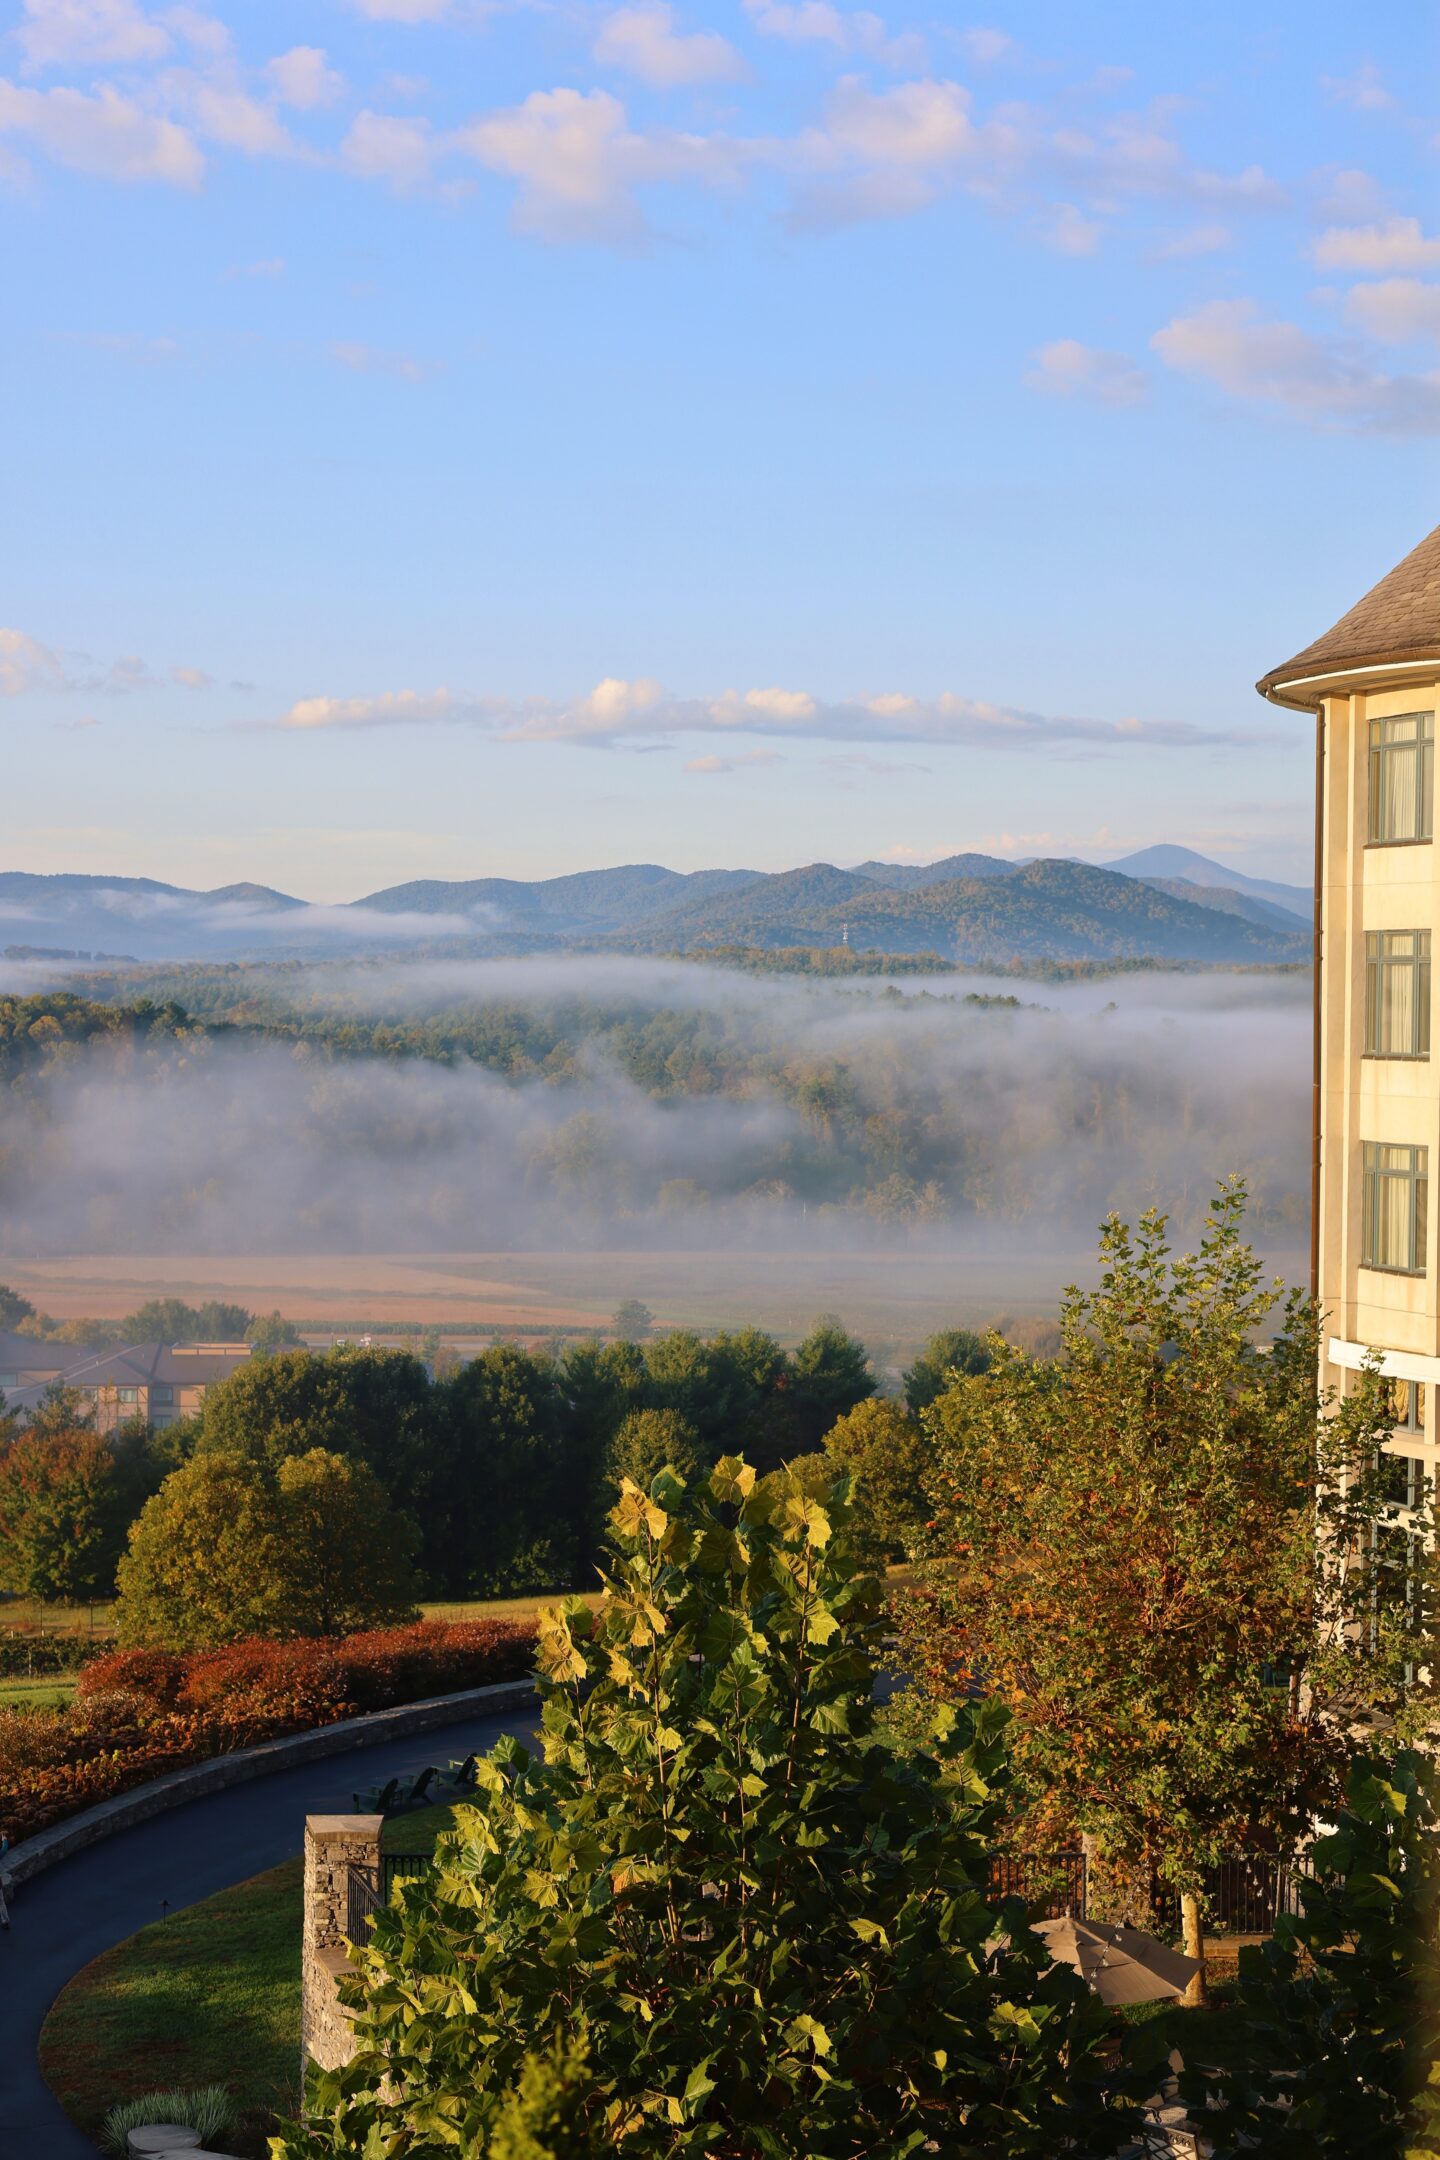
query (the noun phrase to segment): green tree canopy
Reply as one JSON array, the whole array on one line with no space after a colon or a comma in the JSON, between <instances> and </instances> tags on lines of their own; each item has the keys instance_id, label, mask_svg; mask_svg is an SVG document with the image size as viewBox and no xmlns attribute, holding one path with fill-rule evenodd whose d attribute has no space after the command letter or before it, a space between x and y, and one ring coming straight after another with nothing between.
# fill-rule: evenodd
<instances>
[{"instance_id":1,"label":"green tree canopy","mask_svg":"<svg viewBox=\"0 0 1440 2160\"><path fill-rule=\"evenodd\" d=\"M922 1482L930 1447L919 1424L903 1404L888 1398L869 1397L835 1423L825 1437L825 1454L834 1466L852 1475L858 1533L868 1560L878 1566L905 1558L914 1546L928 1511Z\"/></svg>"},{"instance_id":2,"label":"green tree canopy","mask_svg":"<svg viewBox=\"0 0 1440 2160\"><path fill-rule=\"evenodd\" d=\"M616 1334L622 1341L642 1341L650 1335L653 1329L654 1315L650 1308L637 1298L626 1298L616 1309L612 1318L612 1325Z\"/></svg>"},{"instance_id":3,"label":"green tree canopy","mask_svg":"<svg viewBox=\"0 0 1440 2160\"><path fill-rule=\"evenodd\" d=\"M822 1503L804 1478L781 1473L760 1485L743 1461L727 1457L696 1499L663 1474L647 1495L629 1484L612 1518L617 1558L597 1616L579 1599L546 1616L541 1638L544 1762L507 1740L480 1767L476 1799L437 1848L437 1872L378 1914L350 1990L359 2053L342 2071L316 2079L311 2122L275 2142L280 2160L331 2160L371 2152L494 2153L493 2135L536 2049L585 2050L589 2086L583 2139L602 2131L606 2151L737 2160L768 2154L899 2160L935 2140L945 2154L1048 2160L1061 2149L1110 2154L1123 2142L1128 2119L1099 2065L1108 2019L1070 1970L1050 1966L1020 1907L987 1904L987 1853L1004 1785L1002 1712L942 1706L922 1752L897 1755L878 1738L871 1695L886 1622L879 1586L845 1559L843 1483Z\"/></svg>"},{"instance_id":4,"label":"green tree canopy","mask_svg":"<svg viewBox=\"0 0 1440 2160\"><path fill-rule=\"evenodd\" d=\"M256 1352L268 1354L278 1350L300 1347L301 1337L294 1323L284 1318L277 1308L267 1315L255 1315L244 1330L244 1338Z\"/></svg>"},{"instance_id":5,"label":"green tree canopy","mask_svg":"<svg viewBox=\"0 0 1440 2160\"><path fill-rule=\"evenodd\" d=\"M131 1512L130 1497L110 1443L87 1427L9 1432L0 1424L0 1590L45 1601L67 1602L109 1595Z\"/></svg>"},{"instance_id":6,"label":"green tree canopy","mask_svg":"<svg viewBox=\"0 0 1440 2160\"><path fill-rule=\"evenodd\" d=\"M1433 1758L1403 1750L1392 1760L1360 1755L1348 1769L1342 1805L1311 1850L1314 1878L1300 1883L1301 1912L1280 1915L1271 1941L1242 1949L1234 2013L1252 2043L1243 2056L1215 2072L1190 2072L1181 2090L1203 2117L1216 2160L1239 2160L1254 2153L1277 2160L1436 2160L1440 2147L1440 1830Z\"/></svg>"},{"instance_id":7,"label":"green tree canopy","mask_svg":"<svg viewBox=\"0 0 1440 2160\"><path fill-rule=\"evenodd\" d=\"M848 1333L837 1316L822 1315L792 1354L787 1386L793 1440L788 1453L809 1453L819 1448L833 1423L875 1391L875 1379L864 1345Z\"/></svg>"},{"instance_id":8,"label":"green tree canopy","mask_svg":"<svg viewBox=\"0 0 1440 2160\"><path fill-rule=\"evenodd\" d=\"M253 1316L241 1305L212 1300L192 1308L179 1298L167 1297L149 1301L120 1322L120 1333L126 1341L176 1343L203 1341L239 1342L245 1340Z\"/></svg>"},{"instance_id":9,"label":"green tree canopy","mask_svg":"<svg viewBox=\"0 0 1440 2160\"><path fill-rule=\"evenodd\" d=\"M25 1321L35 1319L36 1313L33 1304L6 1284L0 1283L0 1330L13 1331Z\"/></svg>"},{"instance_id":10,"label":"green tree canopy","mask_svg":"<svg viewBox=\"0 0 1440 2160\"><path fill-rule=\"evenodd\" d=\"M1113 1217L1102 1230L1100 1288L1066 1295L1061 1363L1040 1365L993 1336L991 1369L939 1396L924 1417L934 1447L929 1489L936 1521L923 1595L907 1608L907 1666L943 1691L974 1674L1015 1709L1017 1762L1029 1796L1028 1836L1051 1848L1087 1832L1143 1898L1155 1877L1181 1893L1190 1948L1198 1949L1203 1869L1240 1847L1289 1846L1335 1796L1357 1719L1404 1714L1406 1670L1429 1661L1425 1603L1386 1592L1377 1567L1377 1531L1386 1512L1378 1450L1390 1417L1373 1379L1338 1404L1317 1401L1317 1316L1303 1300L1291 1300L1283 1333L1260 1355L1255 1336L1280 1299L1242 1238L1244 1188L1222 1186L1198 1255L1172 1257L1162 1216L1147 1214L1135 1232Z\"/></svg>"},{"instance_id":11,"label":"green tree canopy","mask_svg":"<svg viewBox=\"0 0 1440 2160\"><path fill-rule=\"evenodd\" d=\"M918 1416L949 1385L952 1372L966 1376L985 1372L991 1360L985 1339L972 1331L958 1327L940 1331L929 1338L922 1351L903 1376L905 1398L911 1412Z\"/></svg>"},{"instance_id":12,"label":"green tree canopy","mask_svg":"<svg viewBox=\"0 0 1440 2160\"><path fill-rule=\"evenodd\" d=\"M391 1507L378 1481L363 1463L318 1448L274 1466L238 1453L210 1452L196 1455L167 1479L136 1520L118 1574L117 1634L122 1644L186 1650L257 1636L278 1638L339 1633L411 1619L415 1611L414 1525Z\"/></svg>"},{"instance_id":13,"label":"green tree canopy","mask_svg":"<svg viewBox=\"0 0 1440 2160\"><path fill-rule=\"evenodd\" d=\"M694 1428L674 1410L643 1409L629 1413L617 1429L610 1451L610 1479L615 1489L628 1480L646 1490L660 1472L670 1465L689 1483L704 1475L709 1468L701 1459L698 1437Z\"/></svg>"}]
</instances>

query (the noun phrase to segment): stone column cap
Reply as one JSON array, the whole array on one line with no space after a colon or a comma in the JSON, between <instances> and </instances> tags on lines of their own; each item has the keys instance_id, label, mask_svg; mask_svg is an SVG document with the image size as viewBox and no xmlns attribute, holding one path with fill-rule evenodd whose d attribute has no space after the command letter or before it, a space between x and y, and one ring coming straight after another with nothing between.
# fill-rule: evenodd
<instances>
[{"instance_id":1,"label":"stone column cap","mask_svg":"<svg viewBox=\"0 0 1440 2160\"><path fill-rule=\"evenodd\" d=\"M386 1818L379 1814L351 1814L308 1814L305 1819L307 1836L319 1838L341 1837L379 1836Z\"/></svg>"}]
</instances>

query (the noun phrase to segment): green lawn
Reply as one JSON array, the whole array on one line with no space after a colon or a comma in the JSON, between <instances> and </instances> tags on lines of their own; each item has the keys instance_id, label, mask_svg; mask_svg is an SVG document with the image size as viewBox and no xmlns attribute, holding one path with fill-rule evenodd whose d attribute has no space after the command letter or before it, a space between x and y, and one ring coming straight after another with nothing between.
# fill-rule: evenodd
<instances>
[{"instance_id":1,"label":"green lawn","mask_svg":"<svg viewBox=\"0 0 1440 2160\"><path fill-rule=\"evenodd\" d=\"M51 1676L37 1679L17 1678L0 1678L0 1707L41 1708L57 1708L69 1702L75 1690L75 1678L66 1676Z\"/></svg>"},{"instance_id":2,"label":"green lawn","mask_svg":"<svg viewBox=\"0 0 1440 2160\"><path fill-rule=\"evenodd\" d=\"M226 2136L226 2148L251 2160L263 2160L266 2136L276 2114L293 2112L298 2100L301 1896L302 1862L297 1858L143 1929L84 1968L61 1993L44 2024L40 2046L41 2070L68 2114L89 2135L96 2136L105 2113L115 2102L167 2086L188 2089L215 2082L229 2087L241 2111L240 2128ZM452 1811L439 1805L386 1824L386 1848L429 1852Z\"/></svg>"}]
</instances>

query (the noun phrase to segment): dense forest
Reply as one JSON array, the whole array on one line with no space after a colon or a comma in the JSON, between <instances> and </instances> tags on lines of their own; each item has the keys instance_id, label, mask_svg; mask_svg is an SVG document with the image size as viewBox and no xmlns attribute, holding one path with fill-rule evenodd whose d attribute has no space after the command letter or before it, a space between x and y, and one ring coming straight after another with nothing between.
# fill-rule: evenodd
<instances>
[{"instance_id":1,"label":"dense forest","mask_svg":"<svg viewBox=\"0 0 1440 2160\"><path fill-rule=\"evenodd\" d=\"M945 1239L970 1222L1041 1234L1155 1200L1185 1221L1218 1174L1244 1172L1255 1196L1257 1228L1283 1238L1303 1216L1303 984L1287 976L1142 978L1088 992L771 979L691 964L574 960L482 966L211 966L152 972L122 1003L68 993L0 999L0 1216L10 1250L154 1249L182 1237L187 1249L496 1249L507 1244L746 1242L775 1235L778 1212L791 1236Z\"/></svg>"}]
</instances>

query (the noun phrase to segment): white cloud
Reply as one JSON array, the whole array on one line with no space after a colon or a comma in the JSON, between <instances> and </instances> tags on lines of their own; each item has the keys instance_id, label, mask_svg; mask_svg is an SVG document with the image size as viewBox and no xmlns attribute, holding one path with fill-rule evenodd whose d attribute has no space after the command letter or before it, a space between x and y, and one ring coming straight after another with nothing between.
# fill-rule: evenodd
<instances>
[{"instance_id":1,"label":"white cloud","mask_svg":"<svg viewBox=\"0 0 1440 2160\"><path fill-rule=\"evenodd\" d=\"M329 354L336 364L351 372L366 374L380 374L415 383L421 382L434 372L434 368L406 354L380 349L360 342L334 341L328 347Z\"/></svg>"},{"instance_id":2,"label":"white cloud","mask_svg":"<svg viewBox=\"0 0 1440 2160\"><path fill-rule=\"evenodd\" d=\"M180 346L172 337L129 332L105 332L94 331L53 333L63 342L148 362L166 362L179 356Z\"/></svg>"},{"instance_id":3,"label":"white cloud","mask_svg":"<svg viewBox=\"0 0 1440 2160\"><path fill-rule=\"evenodd\" d=\"M1042 394L1073 398L1118 407L1135 406L1147 400L1148 386L1142 370L1126 355L1090 347L1074 339L1060 339L1043 346L1033 357L1033 364L1023 379L1027 387Z\"/></svg>"},{"instance_id":4,"label":"white cloud","mask_svg":"<svg viewBox=\"0 0 1440 2160\"><path fill-rule=\"evenodd\" d=\"M1370 225L1330 227L1313 242L1310 256L1321 268L1376 273L1422 269L1440 266L1440 237L1426 235L1418 218L1396 216Z\"/></svg>"},{"instance_id":5,"label":"white cloud","mask_svg":"<svg viewBox=\"0 0 1440 2160\"><path fill-rule=\"evenodd\" d=\"M308 154L304 145L290 135L273 108L240 89L192 79L186 86L174 86L183 95L198 132L218 144L250 156L294 157Z\"/></svg>"},{"instance_id":6,"label":"white cloud","mask_svg":"<svg viewBox=\"0 0 1440 2160\"><path fill-rule=\"evenodd\" d=\"M1047 244L1058 252L1077 258L1092 255L1098 248L1104 229L1100 222L1087 216L1073 203L1063 202L1054 205L1042 227Z\"/></svg>"},{"instance_id":7,"label":"white cloud","mask_svg":"<svg viewBox=\"0 0 1440 2160\"><path fill-rule=\"evenodd\" d=\"M297 110L310 110L333 103L345 87L343 77L329 67L324 49L307 46L298 46L271 59L266 65L265 73L279 102Z\"/></svg>"},{"instance_id":8,"label":"white cloud","mask_svg":"<svg viewBox=\"0 0 1440 2160\"><path fill-rule=\"evenodd\" d=\"M902 742L1020 748L1072 744L1187 748L1220 745L1246 746L1258 739L1253 731L1217 731L1176 722L1053 717L949 693L925 700L898 692L846 701L825 701L805 691L772 687L726 691L708 698L676 698L655 681L607 678L586 696L570 701L484 697L442 688L429 692L408 690L345 698L314 696L297 701L274 725L288 732L314 733L411 725L455 724L476 727L512 743L568 743L602 747L625 741L657 741L684 736L765 736L791 740Z\"/></svg>"},{"instance_id":9,"label":"white cloud","mask_svg":"<svg viewBox=\"0 0 1440 2160\"><path fill-rule=\"evenodd\" d=\"M242 265L236 265L225 273L226 279L245 278L275 279L284 275L286 267L285 258L275 257L259 259Z\"/></svg>"},{"instance_id":10,"label":"white cloud","mask_svg":"<svg viewBox=\"0 0 1440 2160\"><path fill-rule=\"evenodd\" d=\"M430 179L436 147L426 119L382 114L365 109L356 116L340 146L340 159L350 171L363 178L384 180L401 192L422 186Z\"/></svg>"},{"instance_id":11,"label":"white cloud","mask_svg":"<svg viewBox=\"0 0 1440 2160\"><path fill-rule=\"evenodd\" d=\"M977 26L960 33L960 41L972 62L982 66L994 65L1011 57L1018 49L1015 40L1005 32L992 27Z\"/></svg>"},{"instance_id":12,"label":"white cloud","mask_svg":"<svg viewBox=\"0 0 1440 2160\"><path fill-rule=\"evenodd\" d=\"M1440 339L1440 284L1427 283L1417 278L1395 278L1354 286L1345 297L1346 317L1383 343L1402 344L1421 338Z\"/></svg>"},{"instance_id":13,"label":"white cloud","mask_svg":"<svg viewBox=\"0 0 1440 2160\"><path fill-rule=\"evenodd\" d=\"M1150 340L1166 364L1185 376L1210 384L1237 398L1276 405L1307 420L1378 432L1417 434L1440 433L1440 375L1390 375L1380 371L1355 340L1317 336L1290 322L1261 320L1254 300L1214 301L1186 317L1176 318Z\"/></svg>"},{"instance_id":14,"label":"white cloud","mask_svg":"<svg viewBox=\"0 0 1440 2160\"><path fill-rule=\"evenodd\" d=\"M31 71L57 65L82 67L154 61L170 51L171 37L165 28L145 15L134 0L24 0L25 19L13 32Z\"/></svg>"},{"instance_id":15,"label":"white cloud","mask_svg":"<svg viewBox=\"0 0 1440 2160\"><path fill-rule=\"evenodd\" d=\"M1366 62L1349 78L1321 77L1322 86L1333 102L1348 104L1360 111L1377 112L1392 109L1397 101L1386 89L1378 66L1373 62Z\"/></svg>"},{"instance_id":16,"label":"white cloud","mask_svg":"<svg viewBox=\"0 0 1440 2160\"><path fill-rule=\"evenodd\" d=\"M773 766L783 761L780 752L760 749L732 756L713 754L688 760L683 767L684 772L702 775L718 775L729 774L741 769Z\"/></svg>"},{"instance_id":17,"label":"white cloud","mask_svg":"<svg viewBox=\"0 0 1440 2160\"><path fill-rule=\"evenodd\" d=\"M1150 260L1182 260L1205 256L1223 251L1232 243L1229 228L1219 224L1202 224L1162 238L1149 250Z\"/></svg>"},{"instance_id":18,"label":"white cloud","mask_svg":"<svg viewBox=\"0 0 1440 2160\"><path fill-rule=\"evenodd\" d=\"M926 66L925 42L916 32L891 35L884 20L870 11L838 8L828 0L744 0L745 8L759 34L797 45L816 44L829 46L841 55L860 55L893 68Z\"/></svg>"},{"instance_id":19,"label":"white cloud","mask_svg":"<svg viewBox=\"0 0 1440 2160\"><path fill-rule=\"evenodd\" d=\"M138 690L156 688L157 678L141 658L126 654L106 664L97 664L87 653L58 651L14 627L0 629L0 696L17 696L38 692L123 695ZM198 668L175 666L168 673L174 685L189 688L207 687L212 679Z\"/></svg>"},{"instance_id":20,"label":"white cloud","mask_svg":"<svg viewBox=\"0 0 1440 2160\"><path fill-rule=\"evenodd\" d=\"M0 628L0 696L16 696L40 689L65 687L65 671L59 655L32 637L14 628Z\"/></svg>"},{"instance_id":21,"label":"white cloud","mask_svg":"<svg viewBox=\"0 0 1440 2160\"><path fill-rule=\"evenodd\" d=\"M354 11L371 20L418 23L440 20L450 12L451 0L348 0Z\"/></svg>"},{"instance_id":22,"label":"white cloud","mask_svg":"<svg viewBox=\"0 0 1440 2160\"><path fill-rule=\"evenodd\" d=\"M675 10L663 0L638 0L638 4L620 7L605 17L594 45L594 58L601 64L633 75L657 89L737 79L745 70L738 51L722 36L712 31L682 32L676 28Z\"/></svg>"},{"instance_id":23,"label":"white cloud","mask_svg":"<svg viewBox=\"0 0 1440 2160\"><path fill-rule=\"evenodd\" d=\"M587 241L620 244L641 240L647 229L635 193L644 184L690 178L717 185L734 176L739 148L722 136L705 137L661 131L640 134L630 127L625 106L606 91L559 88L530 94L521 105L485 115L459 131L455 143L485 168L519 183L513 221L519 228L551 242Z\"/></svg>"},{"instance_id":24,"label":"white cloud","mask_svg":"<svg viewBox=\"0 0 1440 2160\"><path fill-rule=\"evenodd\" d=\"M154 181L186 187L196 186L204 173L204 158L190 134L174 121L154 117L107 84L91 95L67 87L42 91L21 87L0 77L0 135L11 133L26 137L62 165L100 177L126 181Z\"/></svg>"}]
</instances>

